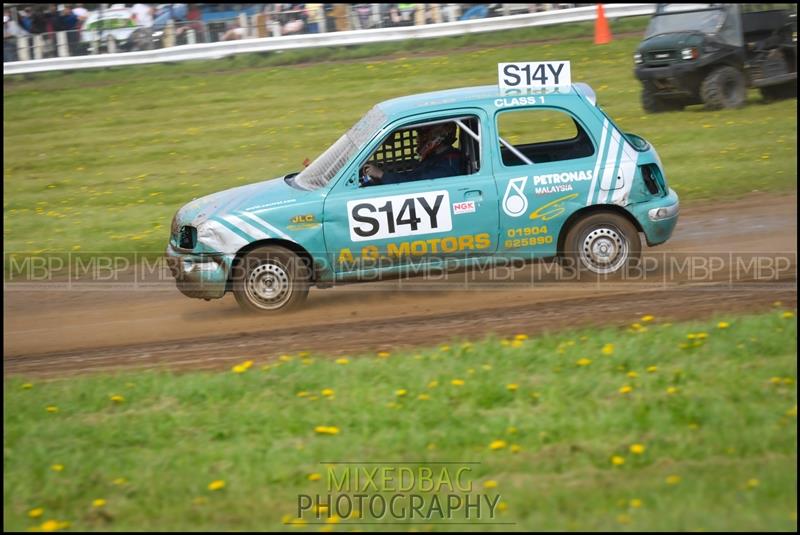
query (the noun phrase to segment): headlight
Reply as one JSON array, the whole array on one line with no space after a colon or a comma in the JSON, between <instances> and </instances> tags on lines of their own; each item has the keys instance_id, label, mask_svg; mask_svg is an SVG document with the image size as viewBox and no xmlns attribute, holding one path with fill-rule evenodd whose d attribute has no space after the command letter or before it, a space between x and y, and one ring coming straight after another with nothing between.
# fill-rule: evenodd
<instances>
[{"instance_id":1,"label":"headlight","mask_svg":"<svg viewBox=\"0 0 800 535\"><path fill-rule=\"evenodd\" d=\"M699 58L699 53L697 48L684 48L681 52L681 56L683 60L691 60Z\"/></svg>"},{"instance_id":2,"label":"headlight","mask_svg":"<svg viewBox=\"0 0 800 535\"><path fill-rule=\"evenodd\" d=\"M643 62L641 53L635 53L633 57L635 64L640 64Z\"/></svg>"}]
</instances>

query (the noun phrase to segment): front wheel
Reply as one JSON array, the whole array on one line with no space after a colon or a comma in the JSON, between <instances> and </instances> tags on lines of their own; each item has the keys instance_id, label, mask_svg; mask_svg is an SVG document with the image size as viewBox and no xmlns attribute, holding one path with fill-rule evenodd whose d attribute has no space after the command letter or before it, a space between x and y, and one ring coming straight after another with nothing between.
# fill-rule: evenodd
<instances>
[{"instance_id":1,"label":"front wheel","mask_svg":"<svg viewBox=\"0 0 800 535\"><path fill-rule=\"evenodd\" d=\"M292 251L279 246L264 246L255 249L246 254L234 268L233 279L233 294L242 309L249 312L272 313L289 310L303 304L308 294L309 288L310 270L306 262Z\"/></svg>"},{"instance_id":2,"label":"front wheel","mask_svg":"<svg viewBox=\"0 0 800 535\"><path fill-rule=\"evenodd\" d=\"M704 80L701 85L701 97L707 109L714 110L742 107L745 103L747 91L746 80L744 74L739 70L731 66L722 66L711 72Z\"/></svg>"},{"instance_id":3,"label":"front wheel","mask_svg":"<svg viewBox=\"0 0 800 535\"><path fill-rule=\"evenodd\" d=\"M641 101L644 111L648 113L658 113L670 111L679 111L683 109L683 104L677 101L665 99L665 98L658 96L657 90L649 83L644 83L641 96Z\"/></svg>"},{"instance_id":4,"label":"front wheel","mask_svg":"<svg viewBox=\"0 0 800 535\"><path fill-rule=\"evenodd\" d=\"M602 212L592 214L580 220L571 227L566 236L562 253L562 266L567 273L579 279L617 279L622 278L638 265L641 257L641 241L636 227L626 218L612 212Z\"/></svg>"}]
</instances>

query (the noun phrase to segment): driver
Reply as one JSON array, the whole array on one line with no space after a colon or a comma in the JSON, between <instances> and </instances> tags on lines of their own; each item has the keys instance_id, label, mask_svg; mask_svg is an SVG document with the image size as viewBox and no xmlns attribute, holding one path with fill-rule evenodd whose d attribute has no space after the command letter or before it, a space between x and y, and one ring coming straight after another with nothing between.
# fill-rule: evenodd
<instances>
[{"instance_id":1,"label":"driver","mask_svg":"<svg viewBox=\"0 0 800 535\"><path fill-rule=\"evenodd\" d=\"M417 153L419 157L419 163L415 169L402 173L385 171L373 163L369 163L364 166L364 173L371 178L371 184L389 184L461 175L465 173L466 160L461 152L452 146L456 139L456 124L451 122L417 128Z\"/></svg>"}]
</instances>

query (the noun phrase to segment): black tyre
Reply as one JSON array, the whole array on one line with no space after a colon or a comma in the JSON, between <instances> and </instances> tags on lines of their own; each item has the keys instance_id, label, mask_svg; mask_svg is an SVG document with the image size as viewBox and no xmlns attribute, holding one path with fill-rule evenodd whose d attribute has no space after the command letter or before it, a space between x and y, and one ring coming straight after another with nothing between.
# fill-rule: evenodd
<instances>
[{"instance_id":1,"label":"black tyre","mask_svg":"<svg viewBox=\"0 0 800 535\"><path fill-rule=\"evenodd\" d=\"M666 99L658 96L656 91L650 84L646 83L643 86L641 97L642 106L645 112L650 113L658 113L670 111L678 111L683 109L683 104L679 102Z\"/></svg>"},{"instance_id":2,"label":"black tyre","mask_svg":"<svg viewBox=\"0 0 800 535\"><path fill-rule=\"evenodd\" d=\"M745 102L747 89L745 75L739 70L730 66L723 66L716 69L706 76L701 85L701 97L706 108L710 110L715 110L742 107Z\"/></svg>"},{"instance_id":3,"label":"black tyre","mask_svg":"<svg viewBox=\"0 0 800 535\"><path fill-rule=\"evenodd\" d=\"M636 227L625 217L611 212L596 212L579 220L570 227L566 236L561 254L561 265L567 274L582 280L619 279L629 275L633 269L638 266L641 256L641 241Z\"/></svg>"},{"instance_id":4,"label":"black tyre","mask_svg":"<svg viewBox=\"0 0 800 535\"><path fill-rule=\"evenodd\" d=\"M297 307L305 301L309 291L310 269L306 262L292 251L278 246L264 246L252 250L240 260L234 268L233 279L233 292L238 303L242 309L249 312L266 313L283 312Z\"/></svg>"},{"instance_id":5,"label":"black tyre","mask_svg":"<svg viewBox=\"0 0 800 535\"><path fill-rule=\"evenodd\" d=\"M795 80L786 83L770 86L760 88L760 93L765 101L772 101L793 98L797 98L797 81Z\"/></svg>"}]
</instances>

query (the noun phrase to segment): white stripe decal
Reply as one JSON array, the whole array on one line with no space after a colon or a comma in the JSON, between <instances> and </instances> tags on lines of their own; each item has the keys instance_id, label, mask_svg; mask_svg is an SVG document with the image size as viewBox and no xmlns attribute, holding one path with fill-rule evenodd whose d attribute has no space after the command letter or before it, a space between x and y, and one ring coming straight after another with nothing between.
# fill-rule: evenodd
<instances>
[{"instance_id":1,"label":"white stripe decal","mask_svg":"<svg viewBox=\"0 0 800 535\"><path fill-rule=\"evenodd\" d=\"M291 237L276 227L270 224L261 218L250 212L241 212L241 216L245 216L261 225L270 230L279 236L285 239L293 241Z\"/></svg>"},{"instance_id":2,"label":"white stripe decal","mask_svg":"<svg viewBox=\"0 0 800 535\"><path fill-rule=\"evenodd\" d=\"M207 220L198 226L198 242L202 243L211 249L221 253L233 254L248 243L246 240L217 221L211 220Z\"/></svg>"},{"instance_id":3,"label":"white stripe decal","mask_svg":"<svg viewBox=\"0 0 800 535\"><path fill-rule=\"evenodd\" d=\"M604 150L608 124L608 119L604 119L603 128L600 142L598 155L587 197L586 204L587 206L591 204L595 189L599 170L605 153Z\"/></svg>"},{"instance_id":4,"label":"white stripe decal","mask_svg":"<svg viewBox=\"0 0 800 535\"><path fill-rule=\"evenodd\" d=\"M619 155L619 133L615 128L612 135L605 167L600 185L600 191L598 195L597 203L605 202L609 188L610 188L616 165L616 161Z\"/></svg>"},{"instance_id":5,"label":"white stripe decal","mask_svg":"<svg viewBox=\"0 0 800 535\"><path fill-rule=\"evenodd\" d=\"M234 226L258 240L269 238L269 235L245 221L233 215L227 215L222 218Z\"/></svg>"}]
</instances>

